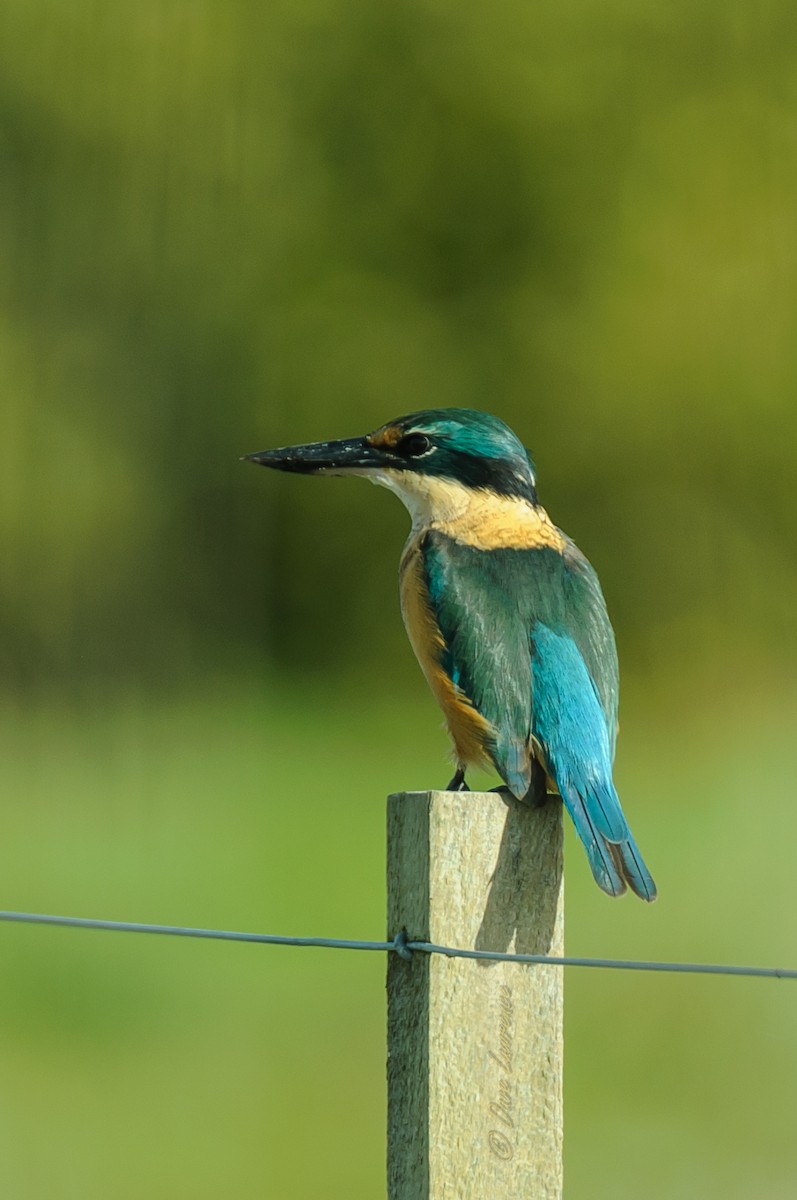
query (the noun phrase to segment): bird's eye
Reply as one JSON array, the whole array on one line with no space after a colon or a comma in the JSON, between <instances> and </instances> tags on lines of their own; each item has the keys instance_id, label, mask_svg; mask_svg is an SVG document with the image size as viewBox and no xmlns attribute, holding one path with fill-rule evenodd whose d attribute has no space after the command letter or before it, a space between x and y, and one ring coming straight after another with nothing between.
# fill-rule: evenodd
<instances>
[{"instance_id":1,"label":"bird's eye","mask_svg":"<svg viewBox=\"0 0 797 1200\"><path fill-rule=\"evenodd\" d=\"M402 455L410 458L419 457L427 453L432 444L429 438L425 435L421 433L412 433L402 439L397 448Z\"/></svg>"}]
</instances>

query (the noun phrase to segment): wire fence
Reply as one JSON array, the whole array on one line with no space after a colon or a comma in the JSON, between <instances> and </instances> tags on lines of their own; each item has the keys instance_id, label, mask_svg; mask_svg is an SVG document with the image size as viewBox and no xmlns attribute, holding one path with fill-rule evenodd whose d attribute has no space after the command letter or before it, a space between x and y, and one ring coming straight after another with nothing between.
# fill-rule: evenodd
<instances>
[{"instance_id":1,"label":"wire fence","mask_svg":"<svg viewBox=\"0 0 797 1200\"><path fill-rule=\"evenodd\" d=\"M438 954L448 957L538 965L668 973L797 979L797 969L684 962L668 962L570 956L553 956L456 948L411 939L405 930L400 931L389 941L375 941L314 937L303 937L144 923L0 910L0 921L4 922L190 938L296 947L395 953L406 960L411 960L415 954Z\"/></svg>"}]
</instances>

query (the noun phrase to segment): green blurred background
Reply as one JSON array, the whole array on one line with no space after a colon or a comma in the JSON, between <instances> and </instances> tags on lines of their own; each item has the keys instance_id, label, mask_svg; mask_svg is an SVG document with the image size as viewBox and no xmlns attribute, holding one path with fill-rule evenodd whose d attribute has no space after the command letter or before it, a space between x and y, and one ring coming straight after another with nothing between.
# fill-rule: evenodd
<instances>
[{"instance_id":1,"label":"green blurred background","mask_svg":"<svg viewBox=\"0 0 797 1200\"><path fill-rule=\"evenodd\" d=\"M5 0L0 11L0 738L2 907L327 936L383 936L384 794L445 783L447 742L401 629L394 578L408 519L394 498L355 482L283 479L238 463L238 455L272 445L361 433L402 412L433 404L483 406L507 418L536 455L543 501L598 567L618 632L624 683L617 781L662 894L654 908L601 896L568 832L568 947L571 953L795 965L797 504L797 17L790 0L520 3L239 0ZM22 1200L257 1197L369 1199L384 1194L384 958L3 926L0 930L0 1176L4 1195ZM567 985L566 1177L568 1198L794 1196L797 993L791 983L571 971Z\"/></svg>"}]
</instances>

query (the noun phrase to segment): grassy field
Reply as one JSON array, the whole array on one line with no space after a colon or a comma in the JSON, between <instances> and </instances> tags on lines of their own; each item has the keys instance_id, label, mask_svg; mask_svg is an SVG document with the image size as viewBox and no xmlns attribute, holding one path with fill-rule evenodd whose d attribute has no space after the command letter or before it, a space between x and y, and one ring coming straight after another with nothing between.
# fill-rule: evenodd
<instances>
[{"instance_id":1,"label":"grassy field","mask_svg":"<svg viewBox=\"0 0 797 1200\"><path fill-rule=\"evenodd\" d=\"M374 1197L384 1193L384 961L382 956L195 942L2 925L0 989L0 1164L5 1195L33 1200L116 1198ZM2 907L299 934L380 938L384 933L384 793L446 783L445 741L430 700L419 688L407 702L376 702L370 693L334 709L320 683L255 685L245 680L207 681L170 700L132 695L67 707L44 703L3 713ZM797 1164L793 1133L797 1047L793 983L570 971L566 986L566 1168L568 1197L707 1197L792 1196ZM637 835L661 887L658 905L609 901L596 890L573 837L567 842L567 940L570 953L794 965L792 865L795 697L783 697L762 719L735 708L700 725L679 725L630 687L618 777Z\"/></svg>"}]
</instances>

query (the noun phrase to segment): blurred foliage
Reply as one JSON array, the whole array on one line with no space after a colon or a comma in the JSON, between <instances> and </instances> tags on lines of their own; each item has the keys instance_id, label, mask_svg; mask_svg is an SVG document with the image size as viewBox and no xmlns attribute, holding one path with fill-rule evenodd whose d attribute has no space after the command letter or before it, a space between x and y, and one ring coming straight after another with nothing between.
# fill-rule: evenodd
<instances>
[{"instance_id":1,"label":"blurred foliage","mask_svg":"<svg viewBox=\"0 0 797 1200\"><path fill-rule=\"evenodd\" d=\"M625 679L619 771L636 832L662 888L656 909L604 903L581 871L569 895L569 942L574 953L791 960L795 674L797 359L797 18L786 0L512 3L206 0L77 0L5 0L0 10L0 770L6 799L1 869L7 906L315 933L378 936L382 909L382 816L375 795L444 781L443 737L400 628L394 574L408 519L393 498L351 482L276 477L237 462L240 454L274 445L361 433L400 413L432 404L486 407L508 420L535 454L544 502L599 568L618 632ZM25 1196L370 1196L382 1189L382 963L230 948L115 943L44 931L5 931L1 1164L10 1194ZM796 1163L782 1115L792 1110L795 1044L785 989L745 983L571 976L568 994L568 1176L573 1195L711 1196L792 1195Z\"/></svg>"},{"instance_id":2,"label":"blurred foliage","mask_svg":"<svg viewBox=\"0 0 797 1200\"><path fill-rule=\"evenodd\" d=\"M365 432L393 415L430 404L489 407L513 424L537 457L544 501L599 565L629 654L670 658L688 638L687 660L703 645L706 626L780 659L797 594L797 506L790 504L797 418L797 266L794 21L791 5L710 4L513 4L500 9L422 0L396 7L324 0L304 4L144 0L135 6L7 0L0 16L0 203L5 251L0 262L4 604L3 676L26 684L38 678L175 672L191 660L240 652L337 670L375 636L397 648L401 632L383 610L406 519L392 502L351 485L267 479L237 457L268 445ZM357 618L329 635L318 609L319 583L332 610L356 604Z\"/></svg>"}]
</instances>

